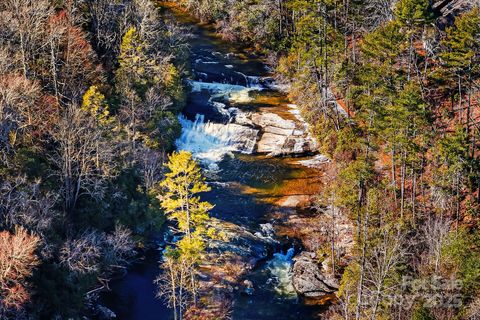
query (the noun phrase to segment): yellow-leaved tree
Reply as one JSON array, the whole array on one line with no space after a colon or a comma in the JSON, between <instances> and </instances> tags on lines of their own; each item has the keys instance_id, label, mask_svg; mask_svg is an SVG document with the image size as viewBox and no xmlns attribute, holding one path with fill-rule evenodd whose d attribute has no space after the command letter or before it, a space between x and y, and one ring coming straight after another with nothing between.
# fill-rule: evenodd
<instances>
[{"instance_id":1,"label":"yellow-leaved tree","mask_svg":"<svg viewBox=\"0 0 480 320\"><path fill-rule=\"evenodd\" d=\"M184 151L172 153L166 166L170 170L165 175L165 179L159 184L166 191L160 198L162 208L164 209L169 219L177 222L180 231L184 233L186 239L193 241L196 235L205 231L205 224L209 217L208 213L214 206L206 201L201 201L199 193L211 191L210 187L206 184L200 168L196 161L192 157L191 153Z\"/></svg>"},{"instance_id":2,"label":"yellow-leaved tree","mask_svg":"<svg viewBox=\"0 0 480 320\"><path fill-rule=\"evenodd\" d=\"M92 85L84 94L81 108L92 115L100 125L106 125L110 124L113 120L110 114L109 108L106 102L105 96L101 93L97 85Z\"/></svg>"},{"instance_id":3,"label":"yellow-leaved tree","mask_svg":"<svg viewBox=\"0 0 480 320\"><path fill-rule=\"evenodd\" d=\"M198 164L192 157L191 153L184 151L180 151L172 153L166 166L170 172L165 173L165 178L159 185L166 191L159 197L162 207L165 211L169 220L175 221L179 229L185 236L178 242L176 250L178 253L177 262L187 268L190 280L187 290L191 293L194 304L196 301L197 291L195 266L205 248L205 243L202 236L207 234L206 223L209 219L209 212L214 206L208 202L201 200L199 193L211 191L210 187L206 184L205 179Z\"/></svg>"}]
</instances>

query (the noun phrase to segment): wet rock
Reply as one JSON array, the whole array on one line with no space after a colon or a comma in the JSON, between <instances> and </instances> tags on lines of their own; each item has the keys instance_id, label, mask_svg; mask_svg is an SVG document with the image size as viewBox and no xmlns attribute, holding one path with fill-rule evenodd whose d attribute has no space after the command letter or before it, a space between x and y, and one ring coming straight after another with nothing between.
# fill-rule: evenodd
<instances>
[{"instance_id":1,"label":"wet rock","mask_svg":"<svg viewBox=\"0 0 480 320\"><path fill-rule=\"evenodd\" d=\"M258 113L252 115L251 118L252 122L258 127L260 127L263 134L260 138L257 145L257 152L262 153L266 153L270 156L278 156L295 154L297 155L315 152L316 148L316 143L314 139L310 137L306 130L305 123L299 120L297 121L285 119L276 114L270 113Z\"/></svg>"},{"instance_id":2,"label":"wet rock","mask_svg":"<svg viewBox=\"0 0 480 320\"><path fill-rule=\"evenodd\" d=\"M234 116L233 121L238 124L241 125L252 127L256 126L255 125L251 119L251 115L252 114L243 112L237 109L234 114Z\"/></svg>"},{"instance_id":3,"label":"wet rock","mask_svg":"<svg viewBox=\"0 0 480 320\"><path fill-rule=\"evenodd\" d=\"M246 293L248 295L252 295L254 292L254 286L252 281L248 280L244 280L243 283L244 289L244 293Z\"/></svg>"},{"instance_id":4,"label":"wet rock","mask_svg":"<svg viewBox=\"0 0 480 320\"><path fill-rule=\"evenodd\" d=\"M116 319L117 317L115 313L113 311L106 307L102 305L97 305L96 309L96 313L98 318L104 320Z\"/></svg>"},{"instance_id":5,"label":"wet rock","mask_svg":"<svg viewBox=\"0 0 480 320\"><path fill-rule=\"evenodd\" d=\"M270 156L299 155L313 153L317 150L316 149L317 145L314 139L310 138L308 135L302 136L293 136L293 130L291 134L287 135L277 134L281 131L275 131L278 133L265 132L261 137L257 145L257 153L266 153Z\"/></svg>"},{"instance_id":6,"label":"wet rock","mask_svg":"<svg viewBox=\"0 0 480 320\"><path fill-rule=\"evenodd\" d=\"M286 128L282 128L271 126L267 126L263 129L266 133L270 133L278 135L288 136L293 135L294 131L294 129Z\"/></svg>"},{"instance_id":7,"label":"wet rock","mask_svg":"<svg viewBox=\"0 0 480 320\"><path fill-rule=\"evenodd\" d=\"M259 113L243 112L237 109L229 113L232 115L231 122L235 124L251 130L256 129L261 133L256 144L256 152L267 154L271 156L299 155L313 153L317 151L317 142L309 135L305 121L301 117L296 120L286 119L279 115L274 113Z\"/></svg>"},{"instance_id":8,"label":"wet rock","mask_svg":"<svg viewBox=\"0 0 480 320\"><path fill-rule=\"evenodd\" d=\"M278 202L278 205L284 207L296 208L297 207L303 207L307 205L309 203L310 197L309 195L289 195L291 196L286 196L281 198Z\"/></svg>"},{"instance_id":9,"label":"wet rock","mask_svg":"<svg viewBox=\"0 0 480 320\"><path fill-rule=\"evenodd\" d=\"M307 167L312 168L319 168L323 165L327 163L330 163L331 161L329 158L324 155L320 155L322 154L318 155L310 159L302 160L296 162Z\"/></svg>"},{"instance_id":10,"label":"wet rock","mask_svg":"<svg viewBox=\"0 0 480 320\"><path fill-rule=\"evenodd\" d=\"M314 254L309 252L302 252L301 254L294 258L293 273L292 283L295 289L299 294L309 298L319 298L327 294L335 292L338 288L335 283L325 277L321 269L313 258Z\"/></svg>"},{"instance_id":11,"label":"wet rock","mask_svg":"<svg viewBox=\"0 0 480 320\"><path fill-rule=\"evenodd\" d=\"M250 257L257 261L263 259L267 256L269 244L273 241L267 238L258 236L249 231L244 227L229 222L213 219L210 225L223 234L224 239L210 241L209 248L218 252L228 251L245 258Z\"/></svg>"}]
</instances>

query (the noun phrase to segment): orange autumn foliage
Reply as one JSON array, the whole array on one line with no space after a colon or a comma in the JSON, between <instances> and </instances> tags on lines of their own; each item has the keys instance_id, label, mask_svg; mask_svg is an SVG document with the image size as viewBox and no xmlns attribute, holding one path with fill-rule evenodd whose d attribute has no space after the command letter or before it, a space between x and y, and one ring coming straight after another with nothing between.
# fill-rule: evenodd
<instances>
[{"instance_id":1,"label":"orange autumn foliage","mask_svg":"<svg viewBox=\"0 0 480 320\"><path fill-rule=\"evenodd\" d=\"M28 233L24 228L16 228L14 235L7 231L0 231L0 310L20 309L24 303L29 300L28 285L26 280L31 276L34 268L39 264L39 260L35 253L40 241L38 237Z\"/></svg>"}]
</instances>

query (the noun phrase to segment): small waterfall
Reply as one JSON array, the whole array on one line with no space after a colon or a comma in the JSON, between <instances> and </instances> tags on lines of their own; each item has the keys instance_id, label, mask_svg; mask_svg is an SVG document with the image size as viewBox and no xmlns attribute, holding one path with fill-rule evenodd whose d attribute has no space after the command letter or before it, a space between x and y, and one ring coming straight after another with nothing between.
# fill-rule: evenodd
<instances>
[{"instance_id":1,"label":"small waterfall","mask_svg":"<svg viewBox=\"0 0 480 320\"><path fill-rule=\"evenodd\" d=\"M263 89L263 87L260 82L260 77L256 76L247 76L248 83L248 87L251 88Z\"/></svg>"},{"instance_id":2,"label":"small waterfall","mask_svg":"<svg viewBox=\"0 0 480 320\"><path fill-rule=\"evenodd\" d=\"M245 79L246 87L248 88L261 89L263 88L260 83L260 77L256 76L248 76L241 72L237 71L234 72L240 75Z\"/></svg>"},{"instance_id":3,"label":"small waterfall","mask_svg":"<svg viewBox=\"0 0 480 320\"><path fill-rule=\"evenodd\" d=\"M197 114L194 122L181 115L179 117L179 121L182 127L182 132L176 143L178 149L188 151L192 153L194 157L207 164L212 169L217 169L216 163L222 160L224 156L233 152L240 152L249 154L253 152L256 144L258 130L232 123L225 124L210 122L205 122L204 115Z\"/></svg>"},{"instance_id":4,"label":"small waterfall","mask_svg":"<svg viewBox=\"0 0 480 320\"><path fill-rule=\"evenodd\" d=\"M275 283L275 289L277 293L281 296L285 297L292 298L296 297L296 292L293 286L292 281L292 266L293 262L292 259L294 255L295 251L293 247L288 249L286 253L275 253L272 259L268 262L267 267L274 279Z\"/></svg>"}]
</instances>

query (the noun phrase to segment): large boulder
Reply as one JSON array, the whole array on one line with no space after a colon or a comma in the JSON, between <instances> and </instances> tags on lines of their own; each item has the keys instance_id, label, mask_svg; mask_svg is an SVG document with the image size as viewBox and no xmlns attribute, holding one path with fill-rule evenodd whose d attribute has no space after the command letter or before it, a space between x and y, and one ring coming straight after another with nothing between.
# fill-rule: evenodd
<instances>
[{"instance_id":1,"label":"large boulder","mask_svg":"<svg viewBox=\"0 0 480 320\"><path fill-rule=\"evenodd\" d=\"M255 113L251 115L251 122L257 127L261 128L262 134L257 144L257 153L265 153L271 156L296 155L311 153L316 151L316 141L308 134L305 123L299 119L296 120L286 119L277 114L271 113Z\"/></svg>"},{"instance_id":2,"label":"large boulder","mask_svg":"<svg viewBox=\"0 0 480 320\"><path fill-rule=\"evenodd\" d=\"M432 4L432 8L439 17L437 20L437 25L442 29L452 24L453 24L455 17L469 10L470 10L476 6L480 6L480 0L434 0Z\"/></svg>"},{"instance_id":3,"label":"large boulder","mask_svg":"<svg viewBox=\"0 0 480 320\"><path fill-rule=\"evenodd\" d=\"M338 284L333 277L326 277L322 272L322 270L319 265L315 262L313 253L309 252L303 252L294 258L293 273L292 281L295 289L302 296L309 298L320 298L326 295L336 292L338 288Z\"/></svg>"},{"instance_id":4,"label":"large boulder","mask_svg":"<svg viewBox=\"0 0 480 320\"><path fill-rule=\"evenodd\" d=\"M273 113L254 113L251 118L253 123L263 128L269 127L274 127L284 129L289 129L288 134L291 134L296 127L295 121L285 119L278 115Z\"/></svg>"},{"instance_id":5,"label":"large boulder","mask_svg":"<svg viewBox=\"0 0 480 320\"><path fill-rule=\"evenodd\" d=\"M221 269L223 265L218 265L216 262L220 256L232 258L238 265L242 265L243 271L248 271L255 267L258 262L268 256L269 248L276 243L268 234L261 232L253 233L246 228L230 222L223 221L218 219L212 218L208 226L214 229L222 236L209 240L207 251L208 258L203 261L202 267L208 268L214 264L216 269Z\"/></svg>"},{"instance_id":6,"label":"large boulder","mask_svg":"<svg viewBox=\"0 0 480 320\"><path fill-rule=\"evenodd\" d=\"M257 145L257 152L260 153L275 153L282 150L287 138L287 136L270 133L264 133L261 137Z\"/></svg>"}]
</instances>

